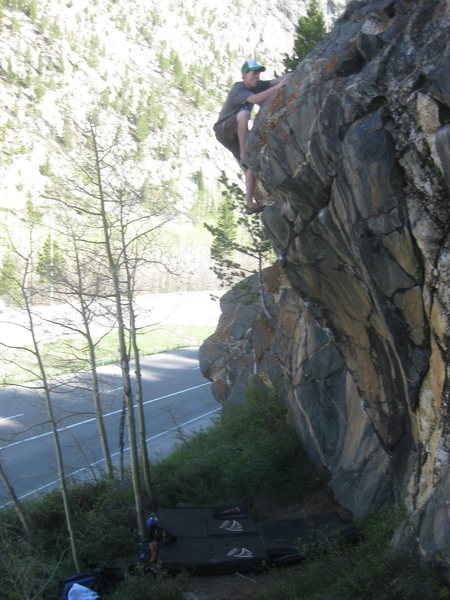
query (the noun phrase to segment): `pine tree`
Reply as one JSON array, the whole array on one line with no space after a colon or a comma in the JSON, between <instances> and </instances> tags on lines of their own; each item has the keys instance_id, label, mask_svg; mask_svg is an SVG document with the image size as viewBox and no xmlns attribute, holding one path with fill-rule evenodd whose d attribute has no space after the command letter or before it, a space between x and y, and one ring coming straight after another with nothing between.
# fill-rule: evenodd
<instances>
[{"instance_id":1,"label":"pine tree","mask_svg":"<svg viewBox=\"0 0 450 600\"><path fill-rule=\"evenodd\" d=\"M305 16L299 18L295 31L296 35L294 42L293 54L290 56L286 53L283 62L287 72L294 70L307 54L314 49L319 42L326 36L326 28L324 18L319 6L317 0L311 0L308 6L307 12Z\"/></svg>"},{"instance_id":2,"label":"pine tree","mask_svg":"<svg viewBox=\"0 0 450 600\"><path fill-rule=\"evenodd\" d=\"M51 176L52 172L49 156L46 156L46 158L45 162L40 165L39 166L39 171L41 175L49 177Z\"/></svg>"},{"instance_id":3,"label":"pine tree","mask_svg":"<svg viewBox=\"0 0 450 600\"><path fill-rule=\"evenodd\" d=\"M67 150L71 150L73 147L73 137L72 124L72 120L69 114L64 115L63 129L63 133L62 140L64 146Z\"/></svg>"},{"instance_id":4,"label":"pine tree","mask_svg":"<svg viewBox=\"0 0 450 600\"><path fill-rule=\"evenodd\" d=\"M217 227L211 248L211 257L216 261L220 261L221 258L228 259L233 255L237 236L236 221L234 215L234 210L236 206L235 200L229 192L225 192L223 200L219 208Z\"/></svg>"},{"instance_id":5,"label":"pine tree","mask_svg":"<svg viewBox=\"0 0 450 600\"><path fill-rule=\"evenodd\" d=\"M219 218L216 226L204 223L205 228L212 234L213 238L211 249L211 257L214 264L212 269L220 281L222 287L230 287L241 281L245 277L255 273L261 274L262 264L269 260L272 254L272 245L266 234L260 219L253 219L242 216L234 217L239 207L245 207L245 200L244 193L237 184L231 184L223 173L220 181L225 189L223 193L224 200L219 210ZM238 239L238 231L245 232L244 239Z\"/></svg>"},{"instance_id":6,"label":"pine tree","mask_svg":"<svg viewBox=\"0 0 450 600\"><path fill-rule=\"evenodd\" d=\"M42 250L38 252L37 266L37 270L42 280L47 281L51 283L56 274L64 270L64 257L57 241L50 235L48 235L43 245Z\"/></svg>"},{"instance_id":7,"label":"pine tree","mask_svg":"<svg viewBox=\"0 0 450 600\"><path fill-rule=\"evenodd\" d=\"M31 1L27 10L27 14L29 15L31 20L34 24L37 18L37 0L31 0Z\"/></svg>"},{"instance_id":8,"label":"pine tree","mask_svg":"<svg viewBox=\"0 0 450 600\"><path fill-rule=\"evenodd\" d=\"M4 256L0 269L0 297L5 300L6 304L14 306L20 306L21 291L17 281L17 261L15 257L11 252L7 252Z\"/></svg>"},{"instance_id":9,"label":"pine tree","mask_svg":"<svg viewBox=\"0 0 450 600\"><path fill-rule=\"evenodd\" d=\"M8 83L12 83L16 80L16 75L13 68L11 58L8 58L7 64L6 75L6 79Z\"/></svg>"},{"instance_id":10,"label":"pine tree","mask_svg":"<svg viewBox=\"0 0 450 600\"><path fill-rule=\"evenodd\" d=\"M183 75L183 67L180 59L178 54L173 50L171 50L170 55L170 60L173 70L177 82L180 82Z\"/></svg>"},{"instance_id":11,"label":"pine tree","mask_svg":"<svg viewBox=\"0 0 450 600\"><path fill-rule=\"evenodd\" d=\"M149 120L148 114L149 112L146 105L146 102L142 97L137 108L136 124L135 137L138 142L143 142L147 138L150 133Z\"/></svg>"}]
</instances>

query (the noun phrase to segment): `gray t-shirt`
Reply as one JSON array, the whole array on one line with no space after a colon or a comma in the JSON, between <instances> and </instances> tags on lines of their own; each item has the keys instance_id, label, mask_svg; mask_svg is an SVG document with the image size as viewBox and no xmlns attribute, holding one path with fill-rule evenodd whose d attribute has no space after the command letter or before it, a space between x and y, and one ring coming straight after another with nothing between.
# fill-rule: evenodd
<instances>
[{"instance_id":1,"label":"gray t-shirt","mask_svg":"<svg viewBox=\"0 0 450 600\"><path fill-rule=\"evenodd\" d=\"M246 87L243 81L234 83L229 92L218 118L217 124L236 114L242 109L251 110L253 107L253 103L247 102L247 98L252 95L264 91L270 87L270 81L259 81L256 87L252 89Z\"/></svg>"}]
</instances>

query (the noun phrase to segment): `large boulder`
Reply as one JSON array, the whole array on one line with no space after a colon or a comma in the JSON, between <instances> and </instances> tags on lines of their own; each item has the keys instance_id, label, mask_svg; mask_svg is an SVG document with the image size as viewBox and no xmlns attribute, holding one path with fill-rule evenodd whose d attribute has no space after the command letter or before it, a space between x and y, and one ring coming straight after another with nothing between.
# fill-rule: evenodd
<instances>
[{"instance_id":1,"label":"large boulder","mask_svg":"<svg viewBox=\"0 0 450 600\"><path fill-rule=\"evenodd\" d=\"M263 272L263 286L270 319L257 303L249 304L246 288L259 286L258 276L227 293L222 300L223 313L217 332L201 347L203 373L213 381L217 397L223 402L239 400L252 377L284 385L291 412L309 453L318 466L327 470L337 499L359 516L390 500L406 502L420 552L429 557L450 547L449 394L450 232L450 3L439 0L371 0L352 2L329 36L303 61L282 90L259 111L249 141L247 159L255 173L267 206L261 218L282 261Z\"/></svg>"}]
</instances>

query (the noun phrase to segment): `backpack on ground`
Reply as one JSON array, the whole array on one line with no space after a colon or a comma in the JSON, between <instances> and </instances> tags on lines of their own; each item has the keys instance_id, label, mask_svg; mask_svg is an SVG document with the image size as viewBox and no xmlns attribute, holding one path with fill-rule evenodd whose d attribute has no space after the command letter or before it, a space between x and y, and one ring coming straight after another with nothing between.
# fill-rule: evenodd
<instances>
[{"instance_id":1,"label":"backpack on ground","mask_svg":"<svg viewBox=\"0 0 450 600\"><path fill-rule=\"evenodd\" d=\"M74 584L80 585L94 592L100 593L101 581L99 568L94 570L88 571L74 575L66 579L60 584L61 588L60 600L69 600L69 593Z\"/></svg>"}]
</instances>

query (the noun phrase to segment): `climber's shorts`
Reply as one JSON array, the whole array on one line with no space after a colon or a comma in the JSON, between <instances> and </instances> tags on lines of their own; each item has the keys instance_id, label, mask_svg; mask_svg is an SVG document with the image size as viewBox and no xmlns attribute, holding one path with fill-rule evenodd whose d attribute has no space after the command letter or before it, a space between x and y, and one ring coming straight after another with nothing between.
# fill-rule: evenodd
<instances>
[{"instance_id":1,"label":"climber's shorts","mask_svg":"<svg viewBox=\"0 0 450 600\"><path fill-rule=\"evenodd\" d=\"M241 166L240 151L240 147L237 129L237 122L236 113L228 118L214 125L213 130L218 141L231 152L237 161Z\"/></svg>"}]
</instances>

